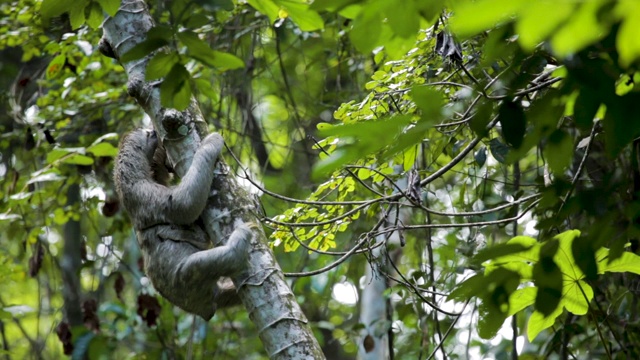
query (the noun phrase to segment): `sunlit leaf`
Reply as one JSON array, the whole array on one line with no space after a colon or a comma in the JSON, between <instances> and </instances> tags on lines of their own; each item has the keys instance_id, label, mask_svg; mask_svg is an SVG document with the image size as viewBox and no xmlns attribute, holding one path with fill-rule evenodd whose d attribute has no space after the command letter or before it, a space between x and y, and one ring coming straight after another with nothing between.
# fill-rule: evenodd
<instances>
[{"instance_id":1,"label":"sunlit leaf","mask_svg":"<svg viewBox=\"0 0 640 360\"><path fill-rule=\"evenodd\" d=\"M66 56L62 54L60 54L53 58L47 67L46 74L47 79L51 79L58 75L62 70L66 61Z\"/></svg>"},{"instance_id":2,"label":"sunlit leaf","mask_svg":"<svg viewBox=\"0 0 640 360\"><path fill-rule=\"evenodd\" d=\"M610 272L630 272L636 274L640 274L640 256L630 252L624 252L620 257L610 262L606 261L607 260L602 261L602 267L599 273Z\"/></svg>"},{"instance_id":3,"label":"sunlit leaf","mask_svg":"<svg viewBox=\"0 0 640 360\"><path fill-rule=\"evenodd\" d=\"M105 12L110 16L114 16L119 8L120 6L121 0L97 0L100 5Z\"/></svg>"},{"instance_id":4,"label":"sunlit leaf","mask_svg":"<svg viewBox=\"0 0 640 360\"><path fill-rule=\"evenodd\" d=\"M87 148L87 152L92 154L97 157L114 157L118 154L118 149L110 143L106 142L102 142L91 146Z\"/></svg>"},{"instance_id":5,"label":"sunlit leaf","mask_svg":"<svg viewBox=\"0 0 640 360\"><path fill-rule=\"evenodd\" d=\"M90 157L85 155L77 154L72 154L68 156L61 159L62 162L67 164L80 165L92 165L94 162L93 158Z\"/></svg>"},{"instance_id":6,"label":"sunlit leaf","mask_svg":"<svg viewBox=\"0 0 640 360\"><path fill-rule=\"evenodd\" d=\"M523 5L527 4L529 1L521 0L480 0L476 1L470 0L463 0L452 3L452 8L454 15L451 20L451 29L457 34L462 37L469 37L487 29L501 22L511 20L513 15L517 14Z\"/></svg>"},{"instance_id":7,"label":"sunlit leaf","mask_svg":"<svg viewBox=\"0 0 640 360\"><path fill-rule=\"evenodd\" d=\"M87 24L93 29L98 29L104 20L104 16L102 8L98 3L91 3L89 6L89 14L86 20Z\"/></svg>"},{"instance_id":8,"label":"sunlit leaf","mask_svg":"<svg viewBox=\"0 0 640 360\"><path fill-rule=\"evenodd\" d=\"M309 9L309 5L307 3L293 0L278 0L276 1L287 10L288 14L295 23L304 31L314 31L324 29L324 21L315 10Z\"/></svg>"},{"instance_id":9,"label":"sunlit leaf","mask_svg":"<svg viewBox=\"0 0 640 360\"><path fill-rule=\"evenodd\" d=\"M247 0L247 3L261 13L267 16L272 24L278 19L279 15L280 6L279 6L271 0Z\"/></svg>"},{"instance_id":10,"label":"sunlit leaf","mask_svg":"<svg viewBox=\"0 0 640 360\"><path fill-rule=\"evenodd\" d=\"M549 315L545 317L546 316L541 313L535 310L529 318L527 328L527 336L529 341L533 341L540 332L550 327L555 323L555 319L560 315L561 315L563 311L562 307L558 307L554 312Z\"/></svg>"},{"instance_id":11,"label":"sunlit leaf","mask_svg":"<svg viewBox=\"0 0 640 360\"><path fill-rule=\"evenodd\" d=\"M314 0L311 5L310 8L314 10L326 10L334 12L342 9L347 6L358 2L362 2L362 0Z\"/></svg>"},{"instance_id":12,"label":"sunlit leaf","mask_svg":"<svg viewBox=\"0 0 640 360\"><path fill-rule=\"evenodd\" d=\"M608 0L592 0L579 3L577 10L573 11L572 15L564 25L559 30L555 31L550 42L555 53L562 57L564 57L575 53L586 46L604 37L607 33L608 24L604 24L598 20L598 14L600 7Z\"/></svg>"},{"instance_id":13,"label":"sunlit leaf","mask_svg":"<svg viewBox=\"0 0 640 360\"><path fill-rule=\"evenodd\" d=\"M537 294L537 287L526 287L514 291L510 298L510 307L508 315L511 316L517 313L534 304Z\"/></svg>"},{"instance_id":14,"label":"sunlit leaf","mask_svg":"<svg viewBox=\"0 0 640 360\"><path fill-rule=\"evenodd\" d=\"M84 24L86 19L85 16L85 10L88 4L88 0L79 0L69 11L69 19L72 29L77 29Z\"/></svg>"},{"instance_id":15,"label":"sunlit leaf","mask_svg":"<svg viewBox=\"0 0 640 360\"><path fill-rule=\"evenodd\" d=\"M77 5L76 0L43 0L40 9L40 11L44 19L47 19L61 15L66 12L70 11L73 7Z\"/></svg>"},{"instance_id":16,"label":"sunlit leaf","mask_svg":"<svg viewBox=\"0 0 640 360\"><path fill-rule=\"evenodd\" d=\"M567 18L571 15L576 5L576 2L566 1L542 0L527 2L525 6L519 11L520 15L515 27L516 31L519 35L518 40L525 50L531 51L541 42L554 32L558 27L565 23ZM539 20L544 18L544 22Z\"/></svg>"},{"instance_id":17,"label":"sunlit leaf","mask_svg":"<svg viewBox=\"0 0 640 360\"><path fill-rule=\"evenodd\" d=\"M622 66L626 67L635 61L640 57L640 38L637 34L637 26L640 22L640 2L633 0L622 0L617 2L617 6L615 12L622 18L622 22L618 31L616 39L616 46L620 56L619 60Z\"/></svg>"}]
</instances>

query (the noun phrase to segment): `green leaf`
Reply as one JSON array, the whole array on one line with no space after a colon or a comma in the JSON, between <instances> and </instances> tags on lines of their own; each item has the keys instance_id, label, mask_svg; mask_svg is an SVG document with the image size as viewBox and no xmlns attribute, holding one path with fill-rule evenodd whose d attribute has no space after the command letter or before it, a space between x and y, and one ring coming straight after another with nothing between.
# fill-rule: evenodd
<instances>
[{"instance_id":1,"label":"green leaf","mask_svg":"<svg viewBox=\"0 0 640 360\"><path fill-rule=\"evenodd\" d=\"M539 261L533 266L533 279L538 290L534 306L536 310L547 316L554 312L559 305L562 297L563 289L563 277L559 267L554 260L560 244L557 240L546 241L541 248Z\"/></svg>"},{"instance_id":2,"label":"green leaf","mask_svg":"<svg viewBox=\"0 0 640 360\"><path fill-rule=\"evenodd\" d=\"M565 168L569 166L573 158L573 142L570 136L563 131L559 129L553 132L549 137L544 149L545 158L554 174L557 176L561 176L564 172Z\"/></svg>"},{"instance_id":3,"label":"green leaf","mask_svg":"<svg viewBox=\"0 0 640 360\"><path fill-rule=\"evenodd\" d=\"M193 79L197 89L203 94L210 99L214 99L218 96L211 81L207 79L201 78L200 78Z\"/></svg>"},{"instance_id":4,"label":"green leaf","mask_svg":"<svg viewBox=\"0 0 640 360\"><path fill-rule=\"evenodd\" d=\"M218 69L222 71L232 69L236 69L244 67L244 63L242 60L231 54L215 51L212 49L192 31L184 31L179 33L178 32L178 37L187 48L190 56L208 66Z\"/></svg>"},{"instance_id":5,"label":"green leaf","mask_svg":"<svg viewBox=\"0 0 640 360\"><path fill-rule=\"evenodd\" d=\"M247 0L247 3L257 10L259 12L265 15L269 18L271 25L279 18L279 13L280 7L275 3L271 0Z\"/></svg>"},{"instance_id":6,"label":"green leaf","mask_svg":"<svg viewBox=\"0 0 640 360\"><path fill-rule=\"evenodd\" d=\"M623 254L618 258L614 260L609 263L606 261L602 261L602 267L599 273L610 272L614 272L618 273L623 272L630 272L636 274L640 274L640 256L630 252L623 252Z\"/></svg>"},{"instance_id":7,"label":"green leaf","mask_svg":"<svg viewBox=\"0 0 640 360\"><path fill-rule=\"evenodd\" d=\"M364 138L379 143L381 136L389 136L393 134L397 134L401 129L410 123L411 117L407 115L397 115L386 119L375 121L365 121L352 124L333 126L325 126L328 124L324 124L323 128L319 130L319 135L323 137L331 136L344 137L355 137Z\"/></svg>"},{"instance_id":8,"label":"green leaf","mask_svg":"<svg viewBox=\"0 0 640 360\"><path fill-rule=\"evenodd\" d=\"M375 121L367 121L351 124L329 127L324 124L318 133L322 137L335 136L341 138L337 148L330 156L319 161L314 167L312 176L319 176L330 172L345 164L364 157L379 151L390 143L379 140L383 138L394 138L402 133L402 131L410 122L412 116L406 115L398 115L383 120ZM395 149L400 151L409 146L413 138L408 137L400 139L399 144ZM388 150L387 155L391 154Z\"/></svg>"},{"instance_id":9,"label":"green leaf","mask_svg":"<svg viewBox=\"0 0 640 360\"><path fill-rule=\"evenodd\" d=\"M415 0L404 0L401 6L398 6L398 3L393 1L387 1L385 14L393 32L399 36L404 38L415 37L419 31L420 23L420 15L416 6Z\"/></svg>"},{"instance_id":10,"label":"green leaf","mask_svg":"<svg viewBox=\"0 0 640 360\"><path fill-rule=\"evenodd\" d=\"M620 56L619 59L620 64L624 67L628 67L629 66L640 57L640 38L637 31L637 26L640 22L640 2L633 0L624 0L619 2L618 0L615 12L622 20L621 24L616 37L616 47Z\"/></svg>"},{"instance_id":11,"label":"green leaf","mask_svg":"<svg viewBox=\"0 0 640 360\"><path fill-rule=\"evenodd\" d=\"M186 109L191 100L191 90L189 82L190 76L184 65L178 64L174 65L169 73L165 78L160 87L161 95L161 104L168 108L174 108L180 111Z\"/></svg>"},{"instance_id":12,"label":"green leaf","mask_svg":"<svg viewBox=\"0 0 640 360\"><path fill-rule=\"evenodd\" d=\"M75 4L69 11L69 18L72 29L77 29L85 23L85 10L88 4L87 0L81 0Z\"/></svg>"},{"instance_id":13,"label":"green leaf","mask_svg":"<svg viewBox=\"0 0 640 360\"><path fill-rule=\"evenodd\" d=\"M87 358L89 352L89 348L92 340L98 335L92 332L86 332L74 341L73 351L71 355L71 360L81 360Z\"/></svg>"},{"instance_id":14,"label":"green leaf","mask_svg":"<svg viewBox=\"0 0 640 360\"><path fill-rule=\"evenodd\" d=\"M496 336L498 331L499 331L507 317L506 315L497 313L490 308L490 307L483 302L478 306L478 335L483 339L490 339Z\"/></svg>"},{"instance_id":15,"label":"green leaf","mask_svg":"<svg viewBox=\"0 0 640 360\"><path fill-rule=\"evenodd\" d=\"M172 52L167 53L165 52L157 52L153 57L148 63L145 76L146 80L152 80L161 78L167 75L174 65L179 64L179 57L176 53Z\"/></svg>"},{"instance_id":16,"label":"green leaf","mask_svg":"<svg viewBox=\"0 0 640 360\"><path fill-rule=\"evenodd\" d=\"M393 142L391 147L380 156L380 160L385 159L409 148L424 141L425 137L425 133L428 129L432 127L431 123L425 121L421 121L413 126L403 133L399 134L396 141Z\"/></svg>"},{"instance_id":17,"label":"green leaf","mask_svg":"<svg viewBox=\"0 0 640 360\"><path fill-rule=\"evenodd\" d=\"M475 152L474 157L476 164L480 167L484 166L486 162L487 156L487 150L485 146L482 146L479 150Z\"/></svg>"},{"instance_id":18,"label":"green leaf","mask_svg":"<svg viewBox=\"0 0 640 360\"><path fill-rule=\"evenodd\" d=\"M350 39L356 48L361 52L365 54L369 53L380 44L380 39L382 32L382 19L379 12L371 10L366 11L362 11L353 22L352 28L349 34Z\"/></svg>"},{"instance_id":19,"label":"green leaf","mask_svg":"<svg viewBox=\"0 0 640 360\"><path fill-rule=\"evenodd\" d=\"M211 23L211 19L206 15L202 13L197 13L199 14L193 14L186 19L186 22L185 27L191 29L195 29L202 28L202 27Z\"/></svg>"},{"instance_id":20,"label":"green leaf","mask_svg":"<svg viewBox=\"0 0 640 360\"><path fill-rule=\"evenodd\" d=\"M504 259L507 255L511 255L524 252L532 248L534 245L525 245L521 243L515 242L510 242L502 244L494 245L481 250L473 258L474 263L482 263L489 260L500 258Z\"/></svg>"},{"instance_id":21,"label":"green leaf","mask_svg":"<svg viewBox=\"0 0 640 360\"><path fill-rule=\"evenodd\" d=\"M489 282L483 274L477 274L457 285L453 291L448 295L447 300L454 300L465 301L470 298L478 295L486 291Z\"/></svg>"},{"instance_id":22,"label":"green leaf","mask_svg":"<svg viewBox=\"0 0 640 360\"><path fill-rule=\"evenodd\" d=\"M93 29L98 29L104 20L104 15L102 9L102 7L97 3L91 3L90 5L89 14L88 18L86 20L88 25Z\"/></svg>"},{"instance_id":23,"label":"green leaf","mask_svg":"<svg viewBox=\"0 0 640 360\"><path fill-rule=\"evenodd\" d=\"M505 100L499 110L498 119L502 127L502 133L504 138L507 143L515 148L519 148L522 144L526 129L526 119L522 108L519 103L509 100Z\"/></svg>"},{"instance_id":24,"label":"green leaf","mask_svg":"<svg viewBox=\"0 0 640 360\"><path fill-rule=\"evenodd\" d=\"M534 304L537 294L537 287L526 287L514 291L510 298L510 307L508 315L510 316L514 315L528 307Z\"/></svg>"},{"instance_id":25,"label":"green leaf","mask_svg":"<svg viewBox=\"0 0 640 360\"><path fill-rule=\"evenodd\" d=\"M276 0L288 13L291 18L299 27L303 31L314 31L324 29L324 21L316 11L309 9L309 5L302 2L291 0Z\"/></svg>"},{"instance_id":26,"label":"green leaf","mask_svg":"<svg viewBox=\"0 0 640 360\"><path fill-rule=\"evenodd\" d=\"M489 101L481 100L480 104L477 107L477 111L470 120L469 125L471 129L475 132L477 136L481 137L485 137L489 131L487 127L492 118L493 114L493 102Z\"/></svg>"},{"instance_id":27,"label":"green leaf","mask_svg":"<svg viewBox=\"0 0 640 360\"><path fill-rule=\"evenodd\" d=\"M582 280L574 281L565 282L565 286L563 290L561 306L560 308L564 307L570 312L576 315L585 315L588 311L590 302L593 298L594 294L592 287Z\"/></svg>"},{"instance_id":28,"label":"green leaf","mask_svg":"<svg viewBox=\"0 0 640 360\"><path fill-rule=\"evenodd\" d=\"M87 148L87 152L92 154L97 157L114 157L118 154L118 149L110 143L106 142L100 142L102 143L95 144Z\"/></svg>"},{"instance_id":29,"label":"green leaf","mask_svg":"<svg viewBox=\"0 0 640 360\"><path fill-rule=\"evenodd\" d=\"M576 263L583 273L587 280L596 280L598 275L598 265L596 261L596 254L592 243L584 238L583 238L572 241L571 251Z\"/></svg>"},{"instance_id":30,"label":"green leaf","mask_svg":"<svg viewBox=\"0 0 640 360\"><path fill-rule=\"evenodd\" d=\"M63 69L66 62L66 56L62 54L60 54L53 58L47 67L46 73L46 77L47 79L51 79L55 78L58 74L60 74Z\"/></svg>"},{"instance_id":31,"label":"green leaf","mask_svg":"<svg viewBox=\"0 0 640 360\"><path fill-rule=\"evenodd\" d=\"M520 16L515 27L519 42L525 50L532 51L539 43L543 41L564 23L565 23L575 9L576 3L568 1L545 0L529 1L520 12ZM544 22L539 20L544 18Z\"/></svg>"},{"instance_id":32,"label":"green leaf","mask_svg":"<svg viewBox=\"0 0 640 360\"><path fill-rule=\"evenodd\" d=\"M114 16L119 8L121 3L121 0L97 0L100 5L105 12L110 16Z\"/></svg>"},{"instance_id":33,"label":"green leaf","mask_svg":"<svg viewBox=\"0 0 640 360\"><path fill-rule=\"evenodd\" d=\"M434 123L441 119L441 110L444 104L444 100L441 92L429 87L421 85L418 85L411 88L410 94L416 104L421 111L423 120Z\"/></svg>"},{"instance_id":34,"label":"green leaf","mask_svg":"<svg viewBox=\"0 0 640 360\"><path fill-rule=\"evenodd\" d=\"M600 106L601 102L598 92L586 87L581 89L579 94L574 103L574 118L577 125L584 129L589 129L592 125L596 114Z\"/></svg>"},{"instance_id":35,"label":"green leaf","mask_svg":"<svg viewBox=\"0 0 640 360\"><path fill-rule=\"evenodd\" d=\"M532 315L530 316L527 327L527 336L530 342L532 342L540 332L550 327L555 323L555 319L560 315L561 315L563 311L562 307L558 307L554 312L547 316L546 316L538 311L534 311Z\"/></svg>"},{"instance_id":36,"label":"green leaf","mask_svg":"<svg viewBox=\"0 0 640 360\"><path fill-rule=\"evenodd\" d=\"M47 153L47 163L52 164L57 161L67 164L82 165L89 165L93 164L93 160L91 157L85 156L86 149L82 147L74 148L61 148L57 147Z\"/></svg>"},{"instance_id":37,"label":"green leaf","mask_svg":"<svg viewBox=\"0 0 640 360\"><path fill-rule=\"evenodd\" d=\"M310 6L310 9L317 10L325 10L329 11L334 12L341 10L347 6L355 3L362 2L362 0L314 0Z\"/></svg>"},{"instance_id":38,"label":"green leaf","mask_svg":"<svg viewBox=\"0 0 640 360\"><path fill-rule=\"evenodd\" d=\"M49 19L53 17L59 16L66 12L68 12L76 6L77 4L76 0L43 0L40 8L40 12L45 20Z\"/></svg>"},{"instance_id":39,"label":"green leaf","mask_svg":"<svg viewBox=\"0 0 640 360\"><path fill-rule=\"evenodd\" d=\"M563 57L571 55L602 38L608 33L609 24L604 24L600 22L598 18L600 9L608 0L591 0L578 3L578 8L574 10L566 23L559 29L555 31L550 43L554 51L558 56Z\"/></svg>"},{"instance_id":40,"label":"green leaf","mask_svg":"<svg viewBox=\"0 0 640 360\"><path fill-rule=\"evenodd\" d=\"M497 269L489 274L485 274L486 282L486 288L481 290L478 294L483 300L479 309L479 313L478 332L480 336L486 339L494 337L508 315L510 308L510 299L512 295L516 290L521 279L518 274L507 269Z\"/></svg>"},{"instance_id":41,"label":"green leaf","mask_svg":"<svg viewBox=\"0 0 640 360\"><path fill-rule=\"evenodd\" d=\"M605 147L608 155L612 158L618 155L622 149L640 135L640 121L630 121L629 114L634 114L640 101L640 93L631 92L621 97L615 97L606 102L607 108L603 121L605 143Z\"/></svg>"},{"instance_id":42,"label":"green leaf","mask_svg":"<svg viewBox=\"0 0 640 360\"><path fill-rule=\"evenodd\" d=\"M241 59L236 56L232 54L218 51L214 51L213 54L214 56L212 65L218 70L221 71L232 70L241 68L245 67L245 63Z\"/></svg>"},{"instance_id":43,"label":"green leaf","mask_svg":"<svg viewBox=\"0 0 640 360\"><path fill-rule=\"evenodd\" d=\"M517 14L522 6L528 3L528 1L522 0L480 0L476 1L470 0L461 0L452 3L453 16L451 20L450 26L454 33L462 37L468 37L488 29L501 22L512 20L513 15Z\"/></svg>"},{"instance_id":44,"label":"green leaf","mask_svg":"<svg viewBox=\"0 0 640 360\"><path fill-rule=\"evenodd\" d=\"M92 165L94 162L93 158L89 157L89 156L78 154L73 154L69 156L62 159L62 163L68 164L79 165L83 165L85 166Z\"/></svg>"},{"instance_id":45,"label":"green leaf","mask_svg":"<svg viewBox=\"0 0 640 360\"><path fill-rule=\"evenodd\" d=\"M164 46L168 45L173 35L173 31L169 28L165 26L157 26L151 29L150 29L145 40L138 44L121 56L121 62L127 62L137 60L149 55L154 51Z\"/></svg>"},{"instance_id":46,"label":"green leaf","mask_svg":"<svg viewBox=\"0 0 640 360\"><path fill-rule=\"evenodd\" d=\"M489 145L490 150L493 157L500 163L505 163L507 156L509 152L509 147L496 138L490 140Z\"/></svg>"}]
</instances>

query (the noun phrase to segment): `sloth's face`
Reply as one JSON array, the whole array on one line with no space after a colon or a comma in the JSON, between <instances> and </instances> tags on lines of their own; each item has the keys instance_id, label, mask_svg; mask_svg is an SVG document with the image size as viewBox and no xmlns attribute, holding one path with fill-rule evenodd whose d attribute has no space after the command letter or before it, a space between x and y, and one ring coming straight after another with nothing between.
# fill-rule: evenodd
<instances>
[{"instance_id":1,"label":"sloth's face","mask_svg":"<svg viewBox=\"0 0 640 360\"><path fill-rule=\"evenodd\" d=\"M152 130L148 130L150 131L145 131L144 133L146 137L144 140L145 147L144 150L146 156L150 163L153 161L154 154L158 144L158 141L156 132Z\"/></svg>"}]
</instances>

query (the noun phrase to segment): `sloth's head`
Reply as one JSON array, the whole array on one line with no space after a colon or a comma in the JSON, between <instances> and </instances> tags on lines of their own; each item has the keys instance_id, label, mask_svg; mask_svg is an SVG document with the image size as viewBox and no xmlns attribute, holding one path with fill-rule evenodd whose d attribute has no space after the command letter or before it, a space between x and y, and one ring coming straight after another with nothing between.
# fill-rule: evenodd
<instances>
[{"instance_id":1,"label":"sloth's head","mask_svg":"<svg viewBox=\"0 0 640 360\"><path fill-rule=\"evenodd\" d=\"M152 164L153 162L155 152L158 145L158 140L156 132L153 130L142 129L131 132L124 141L131 144L134 152L138 152L140 154L144 154L145 158L148 160L148 164Z\"/></svg>"},{"instance_id":2,"label":"sloth's head","mask_svg":"<svg viewBox=\"0 0 640 360\"><path fill-rule=\"evenodd\" d=\"M152 167L154 160L154 154L158 144L158 140L154 131L140 129L135 130L124 136L120 144L119 153L115 166L115 170L114 175L116 179L116 185L120 185L120 182L133 182L145 178L150 178L152 173Z\"/></svg>"}]
</instances>

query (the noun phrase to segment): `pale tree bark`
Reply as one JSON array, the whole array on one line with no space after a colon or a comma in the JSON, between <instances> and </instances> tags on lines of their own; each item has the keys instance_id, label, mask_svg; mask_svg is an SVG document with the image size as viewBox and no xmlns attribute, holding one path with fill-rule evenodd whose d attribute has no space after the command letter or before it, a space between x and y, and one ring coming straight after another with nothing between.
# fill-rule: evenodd
<instances>
[{"instance_id":1,"label":"pale tree bark","mask_svg":"<svg viewBox=\"0 0 640 360\"><path fill-rule=\"evenodd\" d=\"M391 324L388 317L388 301L384 295L384 291L388 288L386 276L380 271L387 271L387 260L381 249L382 246L373 250L370 262L366 265L365 274L365 286L363 290L360 306L361 311L360 320L364 327L361 332L361 337L358 349L358 359L363 360L382 360L391 358L389 349L390 343L388 334Z\"/></svg>"},{"instance_id":2,"label":"pale tree bark","mask_svg":"<svg viewBox=\"0 0 640 360\"><path fill-rule=\"evenodd\" d=\"M265 234L260 226L254 226L254 234L247 272L232 279L239 291L239 295L257 329L266 351L271 359L323 359L324 355L311 330L306 319L284 279L282 272L266 242ZM200 140L207 133L207 125L195 99L192 99L191 106L184 111L163 108L160 103L159 82L149 82L145 80L145 70L151 55L141 59L122 64L128 76L128 92L151 118L158 136L162 141L167 151L167 155L179 176L183 175L189 167L194 153ZM223 163L222 170L214 179L208 205L201 216L212 239L224 239L223 234L230 234L236 224L241 222L259 224L256 216L254 199L238 183ZM145 39L147 33L154 25L145 2L138 0L123 0L120 9L114 17L108 17L103 24L103 42L102 49L118 60L123 54ZM190 130L186 136L181 136L185 127Z\"/></svg>"},{"instance_id":3,"label":"pale tree bark","mask_svg":"<svg viewBox=\"0 0 640 360\"><path fill-rule=\"evenodd\" d=\"M361 331L361 337L358 349L358 360L380 360L393 359L393 342L391 328L392 323L390 301L384 294L389 285L386 275L390 270L386 244L400 244L400 234L397 230L387 235L379 235L375 241L387 243L372 250L369 261L366 265L364 286L360 308L360 322L365 326ZM398 219L398 212L394 209L387 216L386 224L393 227Z\"/></svg>"},{"instance_id":4,"label":"pale tree bark","mask_svg":"<svg viewBox=\"0 0 640 360\"><path fill-rule=\"evenodd\" d=\"M401 246L401 233L397 230L387 234L377 236L376 242L385 244L372 250L369 261L365 266L365 278L360 307L360 322L365 326L362 330L358 351L358 360L385 360L394 358L392 330L392 311L390 301L384 294L389 286L386 274L392 271L388 258L395 260L399 254L397 250L390 254L387 245L391 244ZM399 223L407 223L410 214L405 210L401 210L392 207L389 212L384 214L386 226L395 226ZM403 177L395 182L395 188L404 189L407 185L407 178Z\"/></svg>"}]
</instances>

